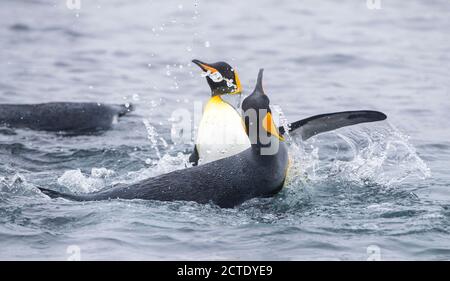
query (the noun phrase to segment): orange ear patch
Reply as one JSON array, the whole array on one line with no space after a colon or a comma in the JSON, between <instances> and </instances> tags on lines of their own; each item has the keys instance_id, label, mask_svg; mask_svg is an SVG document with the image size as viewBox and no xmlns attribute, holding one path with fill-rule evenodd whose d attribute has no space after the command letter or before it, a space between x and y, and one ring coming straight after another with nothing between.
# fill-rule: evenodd
<instances>
[{"instance_id":1,"label":"orange ear patch","mask_svg":"<svg viewBox=\"0 0 450 281\"><path fill-rule=\"evenodd\" d=\"M229 94L237 94L242 92L242 88L240 80L238 75L235 69L234 72L235 76L235 80L236 90L233 92Z\"/></svg>"},{"instance_id":2,"label":"orange ear patch","mask_svg":"<svg viewBox=\"0 0 450 281\"><path fill-rule=\"evenodd\" d=\"M272 135L278 138L279 140L284 141L284 139L283 137L279 135L278 130L275 125L272 119L272 116L270 112L268 112L263 119L263 123L262 125L265 130Z\"/></svg>"}]
</instances>

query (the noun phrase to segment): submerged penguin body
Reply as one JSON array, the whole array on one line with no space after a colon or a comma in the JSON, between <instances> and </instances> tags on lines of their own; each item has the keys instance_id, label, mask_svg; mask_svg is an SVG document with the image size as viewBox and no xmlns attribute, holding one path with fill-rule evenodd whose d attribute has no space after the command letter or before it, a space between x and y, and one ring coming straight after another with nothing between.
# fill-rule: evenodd
<instances>
[{"instance_id":1,"label":"submerged penguin body","mask_svg":"<svg viewBox=\"0 0 450 281\"><path fill-rule=\"evenodd\" d=\"M197 166L172 172L147 179L133 185L119 185L107 190L89 194L64 194L54 191L41 188L41 191L51 197L61 197L76 201L93 201L113 199L138 199L168 201L192 201L203 204L212 203L224 208L230 208L240 204L247 200L257 197L270 197L277 193L283 186L288 162L287 149L282 143L278 156L261 156L254 153L251 148L234 156Z\"/></svg>"},{"instance_id":2,"label":"submerged penguin body","mask_svg":"<svg viewBox=\"0 0 450 281\"><path fill-rule=\"evenodd\" d=\"M0 104L0 126L4 126L14 128L26 128L34 130L51 131L59 132L63 131L72 132L92 132L110 129L115 122L117 122L118 118L133 110L132 105L112 105L96 103L80 103L57 102L53 103L31 104Z\"/></svg>"}]
</instances>

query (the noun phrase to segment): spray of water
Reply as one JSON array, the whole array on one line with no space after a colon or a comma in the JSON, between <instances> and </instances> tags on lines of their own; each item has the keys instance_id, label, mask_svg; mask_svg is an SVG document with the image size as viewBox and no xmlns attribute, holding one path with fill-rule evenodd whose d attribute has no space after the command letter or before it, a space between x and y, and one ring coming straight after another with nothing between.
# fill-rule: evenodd
<instances>
[{"instance_id":1,"label":"spray of water","mask_svg":"<svg viewBox=\"0 0 450 281\"><path fill-rule=\"evenodd\" d=\"M424 179L431 176L429 168L417 153L415 149L406 136L391 124L384 122L377 124L360 125L317 136L303 143L299 138L292 137L289 145L291 160L291 166L289 175L290 181L304 183L331 179L364 185L375 184L390 187L397 185L409 179Z\"/></svg>"},{"instance_id":2,"label":"spray of water","mask_svg":"<svg viewBox=\"0 0 450 281\"><path fill-rule=\"evenodd\" d=\"M38 195L42 195L38 189L32 184L28 182L24 176L18 173L10 177L0 177L0 196L3 194L9 194L27 196L34 195L32 196Z\"/></svg>"},{"instance_id":3,"label":"spray of water","mask_svg":"<svg viewBox=\"0 0 450 281\"><path fill-rule=\"evenodd\" d=\"M153 127L147 119L143 119L143 122L147 131L147 138L150 140L152 148L154 149L158 158L158 160L161 160L161 154L158 147L158 138L159 136L155 128L156 127Z\"/></svg>"}]
</instances>

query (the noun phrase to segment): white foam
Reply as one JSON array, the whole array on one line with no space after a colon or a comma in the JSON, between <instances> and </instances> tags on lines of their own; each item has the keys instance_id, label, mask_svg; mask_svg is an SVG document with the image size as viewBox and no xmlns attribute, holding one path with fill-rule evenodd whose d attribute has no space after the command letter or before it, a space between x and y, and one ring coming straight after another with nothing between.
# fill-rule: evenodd
<instances>
[{"instance_id":1,"label":"white foam","mask_svg":"<svg viewBox=\"0 0 450 281\"><path fill-rule=\"evenodd\" d=\"M31 195L40 194L40 191L33 184L29 183L23 175L19 174L16 174L11 177L0 177L0 192L1 192L18 195Z\"/></svg>"},{"instance_id":2,"label":"white foam","mask_svg":"<svg viewBox=\"0 0 450 281\"><path fill-rule=\"evenodd\" d=\"M87 193L94 192L100 190L105 187L109 183L105 180L115 174L114 171L103 168L92 168L90 175L86 175L82 173L80 169L72 170L65 171L62 176L57 179L58 184L68 188L70 190L75 193Z\"/></svg>"},{"instance_id":3,"label":"white foam","mask_svg":"<svg viewBox=\"0 0 450 281\"><path fill-rule=\"evenodd\" d=\"M379 124L374 123L349 127L314 137L305 143L295 139L289 146L291 158L291 166L289 172L289 180L295 182L316 181L331 178L362 184L378 184L386 186L395 186L409 179L425 179L431 175L430 170L417 153L414 147L409 141L407 137L391 124L383 122ZM330 142L336 142L335 158L331 159ZM322 159L321 155L325 155L329 159ZM328 147L322 147L325 143Z\"/></svg>"}]
</instances>

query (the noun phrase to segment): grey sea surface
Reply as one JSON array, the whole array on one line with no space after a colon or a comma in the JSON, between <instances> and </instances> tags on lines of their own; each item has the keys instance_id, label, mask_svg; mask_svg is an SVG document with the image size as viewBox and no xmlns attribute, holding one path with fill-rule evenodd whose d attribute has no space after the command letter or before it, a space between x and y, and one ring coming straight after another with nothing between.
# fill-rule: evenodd
<instances>
[{"instance_id":1,"label":"grey sea surface","mask_svg":"<svg viewBox=\"0 0 450 281\"><path fill-rule=\"evenodd\" d=\"M31 103L61 101L80 101L135 104L136 112L118 122L112 130L93 135L72 136L21 129L0 128L0 260L104 260L192 260L450 260L450 254L450 32L450 1L379 1L381 9L375 9L364 0L328 1L215 1L81 0L81 9L69 9L65 0L2 0L0 6L0 103ZM292 162L286 187L274 198L254 199L232 209L186 202L166 202L135 200L116 200L80 203L46 197L37 190L37 186L73 192L91 192L125 182L133 182L184 167L193 143L174 143L171 139L172 113L180 108L194 112L194 104L208 100L209 89L197 66L189 62L195 58L208 62L225 61L237 69L246 94L251 93L259 67L265 67L264 87L271 100L287 120L292 121L318 114L337 111L367 109L382 111L388 115L387 121L354 126L323 134L304 142L293 134L288 141Z\"/></svg>"}]
</instances>

